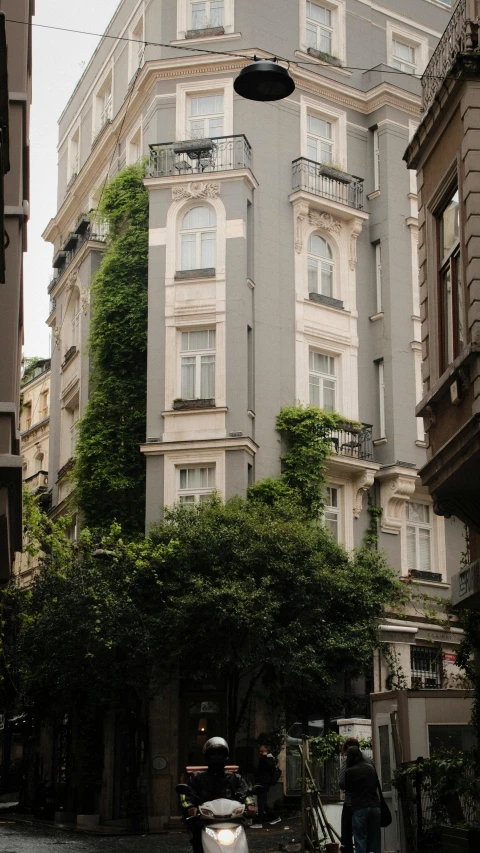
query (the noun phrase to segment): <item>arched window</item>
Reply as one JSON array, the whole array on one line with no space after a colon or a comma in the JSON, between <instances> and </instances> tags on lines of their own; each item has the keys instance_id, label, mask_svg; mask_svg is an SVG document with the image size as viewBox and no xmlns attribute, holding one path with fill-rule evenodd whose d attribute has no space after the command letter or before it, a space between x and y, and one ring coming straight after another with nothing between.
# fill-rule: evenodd
<instances>
[{"instance_id":1,"label":"arched window","mask_svg":"<svg viewBox=\"0 0 480 853\"><path fill-rule=\"evenodd\" d=\"M80 315L81 311L80 306L80 297L78 291L75 291L72 295L72 326L71 345L74 346L79 347L79 337Z\"/></svg>"},{"instance_id":2,"label":"arched window","mask_svg":"<svg viewBox=\"0 0 480 853\"><path fill-rule=\"evenodd\" d=\"M36 466L36 472L38 473L43 470L44 457L43 453L39 453L35 458Z\"/></svg>"},{"instance_id":3,"label":"arched window","mask_svg":"<svg viewBox=\"0 0 480 853\"><path fill-rule=\"evenodd\" d=\"M215 211L209 206L198 206L189 210L183 217L181 231L181 270L187 270L215 268L216 264L216 218Z\"/></svg>"},{"instance_id":4,"label":"arched window","mask_svg":"<svg viewBox=\"0 0 480 853\"><path fill-rule=\"evenodd\" d=\"M330 246L324 238L317 234L312 234L308 243L308 289L309 293L316 293L331 297L333 296L334 286L334 267L333 254Z\"/></svg>"}]
</instances>

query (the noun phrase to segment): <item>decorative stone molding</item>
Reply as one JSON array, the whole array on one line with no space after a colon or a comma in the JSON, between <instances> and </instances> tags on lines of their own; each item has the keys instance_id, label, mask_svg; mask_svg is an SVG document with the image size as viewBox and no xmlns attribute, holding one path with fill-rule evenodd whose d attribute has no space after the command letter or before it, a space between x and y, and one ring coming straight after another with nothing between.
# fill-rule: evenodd
<instances>
[{"instance_id":1,"label":"decorative stone molding","mask_svg":"<svg viewBox=\"0 0 480 853\"><path fill-rule=\"evenodd\" d=\"M434 510L435 514L446 518L457 517L465 524L480 533L480 519L478 509L478 501L475 497L471 497L463 494L451 493L448 498L437 498L434 494Z\"/></svg>"},{"instance_id":2,"label":"decorative stone molding","mask_svg":"<svg viewBox=\"0 0 480 853\"><path fill-rule=\"evenodd\" d=\"M376 476L380 483L380 502L382 510L381 523L381 531L396 535L400 533L403 523L403 506L411 497L415 490L418 475L416 469L408 469L397 465L387 467L379 471Z\"/></svg>"},{"instance_id":3,"label":"decorative stone molding","mask_svg":"<svg viewBox=\"0 0 480 853\"><path fill-rule=\"evenodd\" d=\"M304 203L297 205L296 232L295 250L299 254L302 252L304 235L303 236L304 225L304 221L307 219L309 211L308 205Z\"/></svg>"},{"instance_id":4,"label":"decorative stone molding","mask_svg":"<svg viewBox=\"0 0 480 853\"><path fill-rule=\"evenodd\" d=\"M193 181L185 186L177 186L172 188L172 194L173 200L194 199L199 199L218 198L220 194L220 184L217 182L211 182L207 183L198 181Z\"/></svg>"},{"instance_id":5,"label":"decorative stone molding","mask_svg":"<svg viewBox=\"0 0 480 853\"><path fill-rule=\"evenodd\" d=\"M362 510L363 500L363 495L373 485L376 471L365 469L353 480L353 485L355 497L354 496L353 514L355 518L359 518Z\"/></svg>"},{"instance_id":6,"label":"decorative stone molding","mask_svg":"<svg viewBox=\"0 0 480 853\"><path fill-rule=\"evenodd\" d=\"M82 290L81 299L81 307L85 317L88 313L90 302L91 297L90 288L86 288Z\"/></svg>"},{"instance_id":7,"label":"decorative stone molding","mask_svg":"<svg viewBox=\"0 0 480 853\"><path fill-rule=\"evenodd\" d=\"M342 222L331 215L327 213L321 213L315 210L310 210L309 215L309 220L310 224L329 232L339 234L342 228Z\"/></svg>"},{"instance_id":8,"label":"decorative stone molding","mask_svg":"<svg viewBox=\"0 0 480 853\"><path fill-rule=\"evenodd\" d=\"M61 340L61 327L57 325L54 328L52 333L55 341L55 346L59 348L60 348Z\"/></svg>"},{"instance_id":9,"label":"decorative stone molding","mask_svg":"<svg viewBox=\"0 0 480 853\"><path fill-rule=\"evenodd\" d=\"M78 274L78 268L76 268L70 272L67 278L66 285L66 291L70 293L77 284Z\"/></svg>"},{"instance_id":10,"label":"decorative stone molding","mask_svg":"<svg viewBox=\"0 0 480 853\"><path fill-rule=\"evenodd\" d=\"M362 226L362 220L355 219L352 225L351 233L350 237L349 256L349 265L351 270L354 271L356 267L357 259L357 238L361 232Z\"/></svg>"}]
</instances>

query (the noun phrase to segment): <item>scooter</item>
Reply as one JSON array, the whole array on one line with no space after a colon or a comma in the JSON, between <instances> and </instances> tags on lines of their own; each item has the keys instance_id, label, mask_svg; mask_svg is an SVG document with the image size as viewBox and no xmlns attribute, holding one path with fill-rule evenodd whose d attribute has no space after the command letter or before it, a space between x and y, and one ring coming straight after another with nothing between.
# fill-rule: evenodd
<instances>
[{"instance_id":1,"label":"scooter","mask_svg":"<svg viewBox=\"0 0 480 853\"><path fill-rule=\"evenodd\" d=\"M201 832L202 848L204 853L226 853L227 848L230 853L248 853L248 845L245 830L245 814L246 806L238 801L222 798L203 803L198 806L198 813L195 818L187 818L187 826L189 820L194 819L203 823ZM187 785L182 784L175 786L178 794L188 794L190 790Z\"/></svg>"}]
</instances>

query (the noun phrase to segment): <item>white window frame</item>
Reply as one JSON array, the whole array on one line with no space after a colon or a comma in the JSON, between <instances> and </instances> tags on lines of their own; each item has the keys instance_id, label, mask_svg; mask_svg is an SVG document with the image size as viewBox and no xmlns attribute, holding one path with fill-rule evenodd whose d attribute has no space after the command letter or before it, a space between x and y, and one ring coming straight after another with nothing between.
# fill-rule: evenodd
<instances>
[{"instance_id":1,"label":"white window frame","mask_svg":"<svg viewBox=\"0 0 480 853\"><path fill-rule=\"evenodd\" d=\"M316 111L307 110L307 152L311 154L309 151L309 138L314 138L316 150L314 157L310 156L309 159L315 162L329 164L334 163L334 152L335 148L334 131L334 125L332 121L328 119L319 116ZM309 119L315 119L323 121L331 127L331 136L329 137L314 133L309 127ZM327 158L323 157L318 151L323 147L330 149Z\"/></svg>"},{"instance_id":2,"label":"white window frame","mask_svg":"<svg viewBox=\"0 0 480 853\"><path fill-rule=\"evenodd\" d=\"M199 203L192 205L187 209L182 212L179 224L178 247L178 271L189 271L199 269L204 269L201 265L202 239L202 235L206 233L211 233L215 234L215 264L213 268L216 270L218 242L218 222L217 217L215 226L201 226L197 228L183 228L183 221L185 216L192 210L197 207L210 207L216 216L216 212L215 208L207 203L203 203L199 199ZM183 243L182 236L188 233L194 233L196 236L196 247L195 251L197 266L184 270L182 262L182 247Z\"/></svg>"},{"instance_id":3,"label":"white window frame","mask_svg":"<svg viewBox=\"0 0 480 853\"><path fill-rule=\"evenodd\" d=\"M128 30L128 38L133 40L128 42L128 81L129 84L139 67L142 67L144 61L145 35L145 15L143 5L140 13L134 20ZM138 36L139 25L141 25L141 40L137 40Z\"/></svg>"},{"instance_id":4,"label":"white window frame","mask_svg":"<svg viewBox=\"0 0 480 853\"><path fill-rule=\"evenodd\" d=\"M188 30L201 33L203 30L219 27L224 27L225 15L225 0L188 0L187 13L187 20ZM203 27L194 27L193 13L194 11L193 7L199 3L203 3L205 6L205 19ZM211 5L216 2L223 2L223 19L221 23L215 23L212 18L212 12Z\"/></svg>"},{"instance_id":5,"label":"white window frame","mask_svg":"<svg viewBox=\"0 0 480 853\"><path fill-rule=\"evenodd\" d=\"M233 78L221 78L220 80L198 81L187 83L179 83L176 87L176 141L183 141L190 138L189 129L188 98L192 96L223 93L224 121L223 136L233 136Z\"/></svg>"},{"instance_id":6,"label":"white window frame","mask_svg":"<svg viewBox=\"0 0 480 853\"><path fill-rule=\"evenodd\" d=\"M300 109L301 156L308 159L308 147L307 143L308 129L308 114L313 115L332 124L332 140L333 144L332 155L332 162L337 166L345 170L347 169L347 120L345 112L326 105L306 96L301 96Z\"/></svg>"},{"instance_id":7,"label":"white window frame","mask_svg":"<svg viewBox=\"0 0 480 853\"><path fill-rule=\"evenodd\" d=\"M408 30L393 24L391 21L387 21L386 29L387 41L387 63L390 67L394 67L393 63L394 55L394 40L407 44L415 50L415 72L410 72L420 76L424 71L428 63L429 47L428 42L428 38L421 35L416 31Z\"/></svg>"},{"instance_id":8,"label":"white window frame","mask_svg":"<svg viewBox=\"0 0 480 853\"><path fill-rule=\"evenodd\" d=\"M441 575L443 583L448 581L447 572L445 526L445 519L436 515L434 512L432 500L426 489L418 485L416 490L411 496L409 500L415 503L421 503L429 506L431 530L431 559L432 571ZM406 501L403 513L403 522L401 532L401 571L403 576L407 576L409 571L407 552L407 528L408 522L407 518Z\"/></svg>"},{"instance_id":9,"label":"white window frame","mask_svg":"<svg viewBox=\"0 0 480 853\"><path fill-rule=\"evenodd\" d=\"M216 468L215 463L205 464L188 464L176 466L177 490L177 498L180 503L191 504L196 504L201 502L203 498L209 498L216 490ZM181 488L181 479L183 471L194 471L205 470L208 472L213 472L213 477L211 482L204 488L196 486ZM191 496L193 500L181 500ZM207 480L212 476L207 473Z\"/></svg>"},{"instance_id":10,"label":"white window frame","mask_svg":"<svg viewBox=\"0 0 480 853\"><path fill-rule=\"evenodd\" d=\"M114 68L113 61L96 88L93 97L93 108L92 113L93 117L92 126L92 143L108 121L113 121L114 111L113 97L114 89ZM104 120L103 115L106 108L104 93L110 91L110 105L109 109L110 117Z\"/></svg>"},{"instance_id":11,"label":"white window frame","mask_svg":"<svg viewBox=\"0 0 480 853\"><path fill-rule=\"evenodd\" d=\"M72 313L71 346L76 346L77 350L79 349L80 339L81 304L80 293L76 290L72 295Z\"/></svg>"},{"instance_id":12,"label":"white window frame","mask_svg":"<svg viewBox=\"0 0 480 853\"><path fill-rule=\"evenodd\" d=\"M143 148L143 137L142 122L140 121L127 138L126 143L126 165L133 165L141 159ZM138 156L136 156L136 152L132 149L137 148Z\"/></svg>"},{"instance_id":13,"label":"white window frame","mask_svg":"<svg viewBox=\"0 0 480 853\"><path fill-rule=\"evenodd\" d=\"M345 0L320 0L319 5L330 10L332 14L332 51L331 55L337 57L344 65L346 61L346 7ZM303 52L307 52L308 47L307 32L307 0L300 0L299 5L299 20L300 48Z\"/></svg>"},{"instance_id":14,"label":"white window frame","mask_svg":"<svg viewBox=\"0 0 480 853\"><path fill-rule=\"evenodd\" d=\"M187 31L191 30L191 16L190 11L191 5L190 0L177 0L177 40L185 39ZM234 33L234 4L235 0L224 0L224 23L223 25L225 34L229 34ZM203 33L200 29L199 36ZM214 36L209 37L214 39Z\"/></svg>"},{"instance_id":15,"label":"white window frame","mask_svg":"<svg viewBox=\"0 0 480 853\"><path fill-rule=\"evenodd\" d=\"M178 379L179 397L183 399L189 399L193 400L200 399L216 399L216 350L217 346L215 325L206 327L184 328L178 329L179 375ZM200 331L211 332L215 333L213 348L191 349L184 350L182 347L182 335ZM201 378L202 356L213 356L214 372L214 385L213 394L208 397L201 393L202 389ZM184 358L195 358L195 372L194 393L194 397L186 397L184 391L182 381L182 367Z\"/></svg>"},{"instance_id":16,"label":"white window frame","mask_svg":"<svg viewBox=\"0 0 480 853\"><path fill-rule=\"evenodd\" d=\"M408 570L415 569L420 571L420 531L428 531L429 568L422 571L433 571L433 534L432 513L433 509L431 505L423 501L413 501L411 500L406 502L405 510L406 518L407 554L407 566ZM428 522L418 522L410 520L408 516L409 508L413 503L427 507L428 513ZM409 528L414 529L415 547L415 559L416 565L411 567L408 563L408 544Z\"/></svg>"},{"instance_id":17,"label":"white window frame","mask_svg":"<svg viewBox=\"0 0 480 853\"><path fill-rule=\"evenodd\" d=\"M382 439L386 438L386 422L385 399L385 371L384 360L382 359L377 362L378 376L378 388L379 410L379 430L380 434L377 438Z\"/></svg>"},{"instance_id":18,"label":"white window frame","mask_svg":"<svg viewBox=\"0 0 480 853\"><path fill-rule=\"evenodd\" d=\"M336 484L332 484L329 482L325 488L325 502L323 512L323 521L324 525L328 530L327 520L333 521L337 524L336 536L332 534L334 539L338 543L342 543L344 538L343 531L343 488ZM332 503L333 492L335 492L336 506ZM326 517L330 514L330 518Z\"/></svg>"},{"instance_id":19,"label":"white window frame","mask_svg":"<svg viewBox=\"0 0 480 853\"><path fill-rule=\"evenodd\" d=\"M318 294L323 293L319 287L319 283L321 288L322 270L317 268L317 291L310 291L309 271L310 259L314 259L320 267L323 262L330 267L331 273L331 294L322 294L332 298L336 298L337 289L336 278L337 277L335 259L335 251L328 239L324 235L314 231L309 236L307 242L307 289L309 293L314 292ZM310 250L310 241L316 236L324 240L331 252L332 257L330 259L315 255Z\"/></svg>"},{"instance_id":20,"label":"white window frame","mask_svg":"<svg viewBox=\"0 0 480 853\"><path fill-rule=\"evenodd\" d=\"M380 156L379 135L379 131L377 127L373 131L373 165L374 187L374 192L380 190Z\"/></svg>"},{"instance_id":21,"label":"white window frame","mask_svg":"<svg viewBox=\"0 0 480 853\"><path fill-rule=\"evenodd\" d=\"M382 272L381 249L381 242L377 242L375 245L375 272L376 294L376 314L383 312L382 297Z\"/></svg>"},{"instance_id":22,"label":"white window frame","mask_svg":"<svg viewBox=\"0 0 480 853\"><path fill-rule=\"evenodd\" d=\"M338 411L338 386L339 366L338 359L332 354L310 346L308 354L308 384L309 400L311 405L317 405L311 400L310 382L311 376L316 376L320 378L319 386L319 408L324 408L324 380L331 381L334 385L334 397L335 397L333 409L328 409L327 411ZM334 373L324 373L313 369L310 365L310 358L311 354L321 355L333 360L334 364Z\"/></svg>"},{"instance_id":23,"label":"white window frame","mask_svg":"<svg viewBox=\"0 0 480 853\"><path fill-rule=\"evenodd\" d=\"M188 96L186 104L187 110L187 129L188 131L187 138L211 138L222 137L224 134L223 130L225 118L224 113L224 92L221 90L213 92L195 93ZM222 112L217 112L201 114L197 116L192 116L192 101L199 98L218 97L222 97L223 107ZM210 133L210 127L205 128L205 123L221 116L222 120L222 131ZM191 125L192 121L203 121L204 128L202 132L193 135Z\"/></svg>"},{"instance_id":24,"label":"white window frame","mask_svg":"<svg viewBox=\"0 0 480 853\"><path fill-rule=\"evenodd\" d=\"M67 157L68 161L67 172L67 184L79 173L80 169L81 135L81 124L79 121L70 134L68 142L68 153Z\"/></svg>"}]
</instances>

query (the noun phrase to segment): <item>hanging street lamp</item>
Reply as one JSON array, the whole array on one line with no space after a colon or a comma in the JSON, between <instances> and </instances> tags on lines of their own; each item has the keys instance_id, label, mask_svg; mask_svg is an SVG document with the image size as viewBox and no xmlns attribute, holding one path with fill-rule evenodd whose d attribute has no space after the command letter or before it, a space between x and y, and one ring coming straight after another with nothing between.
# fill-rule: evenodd
<instances>
[{"instance_id":1,"label":"hanging street lamp","mask_svg":"<svg viewBox=\"0 0 480 853\"><path fill-rule=\"evenodd\" d=\"M234 82L234 88L237 94L246 99L264 102L281 100L289 96L295 90L295 84L287 69L277 63L276 58L270 60L258 59L254 55L254 62L243 68Z\"/></svg>"}]
</instances>

